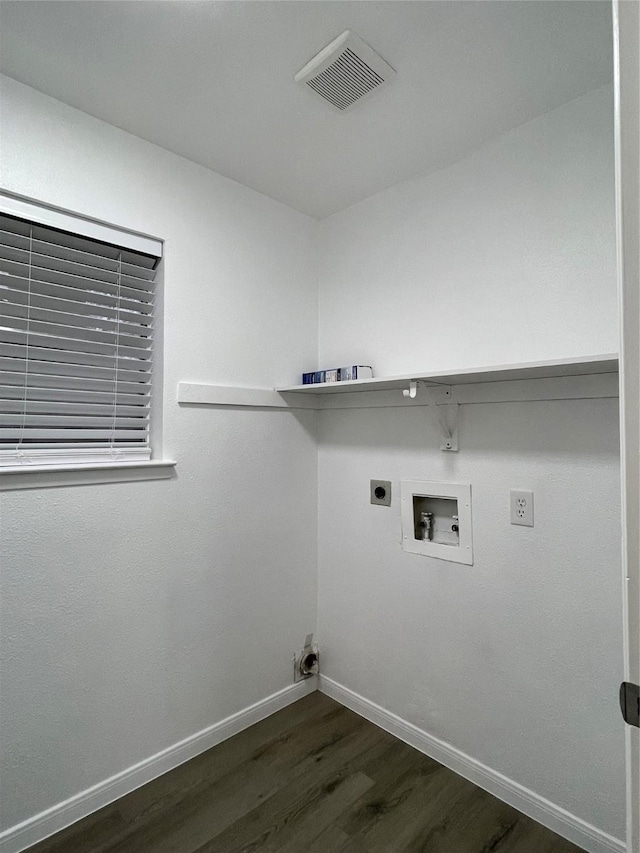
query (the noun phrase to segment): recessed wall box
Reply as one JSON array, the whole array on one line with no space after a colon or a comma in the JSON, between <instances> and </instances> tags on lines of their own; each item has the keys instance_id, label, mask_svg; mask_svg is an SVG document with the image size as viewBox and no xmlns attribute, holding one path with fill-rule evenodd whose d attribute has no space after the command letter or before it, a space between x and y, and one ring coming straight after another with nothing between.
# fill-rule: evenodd
<instances>
[{"instance_id":1,"label":"recessed wall box","mask_svg":"<svg viewBox=\"0 0 640 853\"><path fill-rule=\"evenodd\" d=\"M435 558L469 565L473 564L471 509L471 486L467 484L457 484L402 480L401 487L402 545L405 551Z\"/></svg>"}]
</instances>

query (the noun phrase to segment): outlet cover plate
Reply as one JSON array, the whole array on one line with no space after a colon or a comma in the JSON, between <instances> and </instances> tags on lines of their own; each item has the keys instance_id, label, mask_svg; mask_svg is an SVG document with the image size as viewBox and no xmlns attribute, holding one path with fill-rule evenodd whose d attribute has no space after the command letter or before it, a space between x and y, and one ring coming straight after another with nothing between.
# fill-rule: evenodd
<instances>
[{"instance_id":1,"label":"outlet cover plate","mask_svg":"<svg viewBox=\"0 0 640 853\"><path fill-rule=\"evenodd\" d=\"M371 504L383 506L391 506L391 481L371 480L370 483L370 500Z\"/></svg>"},{"instance_id":2,"label":"outlet cover plate","mask_svg":"<svg viewBox=\"0 0 640 853\"><path fill-rule=\"evenodd\" d=\"M511 524L534 527L534 518L533 491L510 490L510 512Z\"/></svg>"}]
</instances>

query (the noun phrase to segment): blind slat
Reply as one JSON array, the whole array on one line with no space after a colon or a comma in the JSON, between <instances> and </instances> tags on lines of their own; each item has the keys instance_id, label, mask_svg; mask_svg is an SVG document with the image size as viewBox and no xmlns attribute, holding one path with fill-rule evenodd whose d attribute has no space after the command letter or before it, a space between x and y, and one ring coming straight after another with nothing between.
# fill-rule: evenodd
<instances>
[{"instance_id":1,"label":"blind slat","mask_svg":"<svg viewBox=\"0 0 640 853\"><path fill-rule=\"evenodd\" d=\"M28 379L30 387L46 389L50 388L62 391L63 389L114 393L116 387L114 370L111 377L77 376L62 375L54 373L37 373L30 369ZM23 386L27 383L25 370L12 370L13 364L6 365L10 360L0 358L0 384L7 386ZM146 382L126 381L119 378L117 384L118 393L125 393L134 395L149 394L151 386L150 376ZM37 369L44 369L51 365L39 364ZM34 367L35 362L31 362L30 367Z\"/></svg>"},{"instance_id":2,"label":"blind slat","mask_svg":"<svg viewBox=\"0 0 640 853\"><path fill-rule=\"evenodd\" d=\"M130 394L99 392L88 390L81 391L55 388L35 388L31 386L9 385L0 385L0 403L13 405L12 412L17 404L19 408L25 399L31 404L40 403L54 404L61 403L77 405L108 405L113 407L114 403L117 407L124 406L131 409L149 408L150 398L148 394ZM25 396L25 389L29 391Z\"/></svg>"},{"instance_id":3,"label":"blind slat","mask_svg":"<svg viewBox=\"0 0 640 853\"><path fill-rule=\"evenodd\" d=\"M9 343L13 343L32 349L36 348L36 355L42 357L38 348L54 349L63 356L72 355L77 355L82 358L79 354L96 355L115 361L115 345L101 342L97 340L88 340L80 338L64 337L56 335L56 328L52 327L49 334L28 333L26 329L18 329L0 326L0 336ZM118 358L132 362L136 360L144 360L149 357L150 349L119 345L118 350ZM65 327L60 327L66 331L69 330Z\"/></svg>"},{"instance_id":4,"label":"blind slat","mask_svg":"<svg viewBox=\"0 0 640 853\"><path fill-rule=\"evenodd\" d=\"M24 413L3 412L2 417L3 424L8 427L14 425L27 427L32 426L59 426L64 429L75 424L79 426L114 427L119 426L133 428L137 427L145 428L146 416L137 417L114 415L112 407L104 407L108 410L104 414L93 415L61 413L59 415L53 412L47 413L27 412L25 417ZM60 421L64 414L64 424Z\"/></svg>"},{"instance_id":5,"label":"blind slat","mask_svg":"<svg viewBox=\"0 0 640 853\"><path fill-rule=\"evenodd\" d=\"M83 254L81 258L77 257L73 258L59 254L48 254L52 247L34 241L33 250L29 251L29 246L21 247L4 243L0 236L0 260L14 261L28 265L30 257L32 266L41 269L49 269L117 284L120 277L129 281L135 286L139 283L140 289L149 290L150 281L148 277L139 277L138 269L130 265L120 264L120 274L118 262L110 262L108 266L100 263L100 259Z\"/></svg>"},{"instance_id":6,"label":"blind slat","mask_svg":"<svg viewBox=\"0 0 640 853\"><path fill-rule=\"evenodd\" d=\"M54 269L42 268L35 263L29 264L0 258L0 271L9 275L30 279L34 281L55 283L90 292L111 294L117 296L119 287L125 288L129 298L145 302L151 302L153 291L148 287L151 283L137 281L122 275L120 285L107 279L69 273Z\"/></svg>"},{"instance_id":7,"label":"blind slat","mask_svg":"<svg viewBox=\"0 0 640 853\"><path fill-rule=\"evenodd\" d=\"M44 363L51 363L51 369L66 375L78 375L77 371L93 368L108 372L119 375L126 372L132 375L126 378L134 380L138 374L142 375L150 372L150 362L125 358L116 359L99 354L68 351L40 347L31 350L31 354L38 360ZM16 359L26 360L27 354L27 348L24 344L6 343L0 343L0 358L4 356ZM33 361L30 356L29 362Z\"/></svg>"},{"instance_id":8,"label":"blind slat","mask_svg":"<svg viewBox=\"0 0 640 853\"><path fill-rule=\"evenodd\" d=\"M0 399L0 413L13 416L20 416L25 415L25 424L29 425L31 416L59 415L70 421L75 421L77 417L93 416L97 418L103 418L106 423L117 422L123 419L137 418L148 419L149 410L147 406L128 406L116 401L114 414L114 402L105 403L48 401L29 399L25 402L20 399Z\"/></svg>"},{"instance_id":9,"label":"blind slat","mask_svg":"<svg viewBox=\"0 0 640 853\"><path fill-rule=\"evenodd\" d=\"M120 308L138 314L152 314L152 303L136 299L134 295L130 298L126 288L121 288L120 299L117 293L100 292L63 284L47 281L29 280L28 276L16 276L0 271L0 295L6 291L21 292L66 299L90 306L104 306L116 309Z\"/></svg>"},{"instance_id":10,"label":"blind slat","mask_svg":"<svg viewBox=\"0 0 640 853\"><path fill-rule=\"evenodd\" d=\"M71 325L65 322L66 316L52 313L46 315L45 319L39 319L33 316L35 311L30 310L25 317L5 315L0 314L0 325L4 328L15 332L30 331L30 336L40 334L54 337L58 339L63 337L88 343L100 342L107 344L110 348L115 348L117 338L122 346L135 349L147 349L151 342L151 332L138 334L134 334L131 329L118 323L111 330L86 326Z\"/></svg>"},{"instance_id":11,"label":"blind slat","mask_svg":"<svg viewBox=\"0 0 640 853\"><path fill-rule=\"evenodd\" d=\"M150 315L137 311L128 309L122 305L102 305L40 294L28 289L20 290L0 286L0 303L1 313L5 311L9 314L18 307L28 306L42 310L64 313L74 317L81 317L90 320L106 320L115 321L145 328L152 328L152 321Z\"/></svg>"},{"instance_id":12,"label":"blind slat","mask_svg":"<svg viewBox=\"0 0 640 853\"><path fill-rule=\"evenodd\" d=\"M151 321L147 315L102 306L73 302L69 299L55 299L32 292L17 290L6 291L0 288L0 317L24 317L28 315L37 319L46 319L50 317L63 318L61 322L77 326L81 325L90 328L99 328L122 329L130 334L144 335L152 329Z\"/></svg>"},{"instance_id":13,"label":"blind slat","mask_svg":"<svg viewBox=\"0 0 640 853\"><path fill-rule=\"evenodd\" d=\"M33 252L51 257L55 257L100 269L117 270L118 264L117 258L111 258L82 251L66 246L39 240L33 240ZM0 253L3 253L2 246L29 251L29 237L11 233L0 228ZM123 272L144 280L153 281L156 271L154 267L149 268L130 263L122 262Z\"/></svg>"},{"instance_id":14,"label":"blind slat","mask_svg":"<svg viewBox=\"0 0 640 853\"><path fill-rule=\"evenodd\" d=\"M119 429L115 436L113 430L102 428L90 429L79 427L53 429L42 428L29 430L27 435L21 435L24 431L10 427L0 426L0 442L6 442L10 444L38 441L41 448L44 441L65 441L68 446L84 446L84 440L106 441L115 446L119 441L129 441L136 440L143 443L146 439L146 431L139 431ZM78 440L82 440L79 445Z\"/></svg>"}]
</instances>

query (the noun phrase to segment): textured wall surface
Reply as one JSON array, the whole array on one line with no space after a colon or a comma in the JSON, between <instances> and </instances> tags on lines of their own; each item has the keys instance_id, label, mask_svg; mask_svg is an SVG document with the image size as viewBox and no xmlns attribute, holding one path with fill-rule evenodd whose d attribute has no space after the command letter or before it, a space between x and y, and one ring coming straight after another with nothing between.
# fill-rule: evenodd
<instances>
[{"instance_id":1,"label":"textured wall surface","mask_svg":"<svg viewBox=\"0 0 640 853\"><path fill-rule=\"evenodd\" d=\"M9 827L291 684L291 653L316 626L316 448L314 413L178 407L175 388L180 380L261 386L295 381L302 357L313 362L316 353L315 222L297 212L5 78L2 89L1 183L9 190L165 239L165 355L164 422L165 455L179 462L175 480L11 492L2 494L2 827Z\"/></svg>"},{"instance_id":2,"label":"textured wall surface","mask_svg":"<svg viewBox=\"0 0 640 853\"><path fill-rule=\"evenodd\" d=\"M606 86L499 137L470 156L447 169L397 185L323 221L320 260L320 364L373 364L375 375L405 374L417 370L440 370L617 351L613 145L613 98L611 88Z\"/></svg>"},{"instance_id":3,"label":"textured wall surface","mask_svg":"<svg viewBox=\"0 0 640 853\"><path fill-rule=\"evenodd\" d=\"M319 464L319 628L324 674L617 838L624 837L624 735L615 698L622 672L620 538L617 400L611 399L472 405L463 407L459 453L440 452L437 422L430 407L321 413ZM402 479L472 484L473 567L408 553L401 549L400 484ZM529 528L510 525L509 489L534 491L535 527ZM393 499L389 509L369 504L369 479L391 479Z\"/></svg>"}]
</instances>

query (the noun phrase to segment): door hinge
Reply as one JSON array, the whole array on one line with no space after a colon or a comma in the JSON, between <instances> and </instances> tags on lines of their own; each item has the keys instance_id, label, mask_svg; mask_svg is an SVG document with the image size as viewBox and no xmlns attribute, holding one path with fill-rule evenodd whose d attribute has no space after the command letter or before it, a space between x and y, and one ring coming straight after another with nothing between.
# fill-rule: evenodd
<instances>
[{"instance_id":1,"label":"door hinge","mask_svg":"<svg viewBox=\"0 0 640 853\"><path fill-rule=\"evenodd\" d=\"M623 718L628 725L636 727L640 727L640 685L627 682L622 682L619 695L621 709Z\"/></svg>"}]
</instances>

